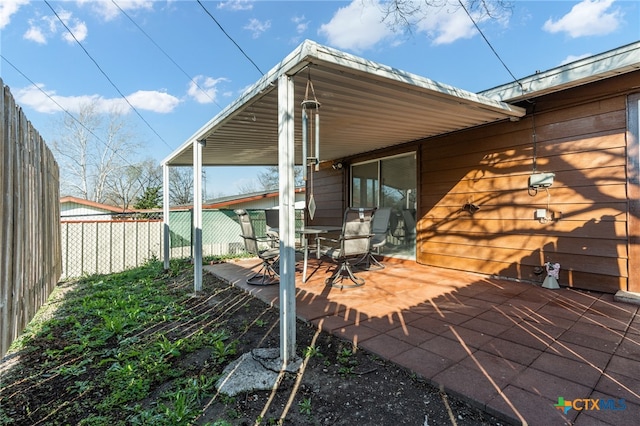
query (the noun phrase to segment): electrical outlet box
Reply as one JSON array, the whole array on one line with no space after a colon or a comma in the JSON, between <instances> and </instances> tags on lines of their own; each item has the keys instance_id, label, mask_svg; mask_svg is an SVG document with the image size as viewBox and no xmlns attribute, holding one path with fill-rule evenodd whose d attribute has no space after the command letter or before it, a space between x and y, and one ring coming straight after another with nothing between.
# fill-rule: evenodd
<instances>
[{"instance_id":1,"label":"electrical outlet box","mask_svg":"<svg viewBox=\"0 0 640 426\"><path fill-rule=\"evenodd\" d=\"M553 185L555 174L553 173L535 173L529 176L529 188L547 188Z\"/></svg>"},{"instance_id":2,"label":"electrical outlet box","mask_svg":"<svg viewBox=\"0 0 640 426\"><path fill-rule=\"evenodd\" d=\"M535 214L535 218L539 220L548 218L547 217L547 210L545 209L536 209Z\"/></svg>"}]
</instances>

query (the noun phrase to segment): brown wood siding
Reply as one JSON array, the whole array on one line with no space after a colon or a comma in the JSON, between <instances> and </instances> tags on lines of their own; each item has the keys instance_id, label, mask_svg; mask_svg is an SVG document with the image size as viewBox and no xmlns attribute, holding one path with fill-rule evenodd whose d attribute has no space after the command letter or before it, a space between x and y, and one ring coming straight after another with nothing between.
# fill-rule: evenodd
<instances>
[{"instance_id":1,"label":"brown wood siding","mask_svg":"<svg viewBox=\"0 0 640 426\"><path fill-rule=\"evenodd\" d=\"M311 176L308 177L306 188L307 196L307 207L309 202L309 197L313 191L316 206L316 210L313 221L308 218L306 223L316 225L341 225L344 211L346 205L345 200L345 181L346 169L335 170L328 165L324 164L319 171L313 173L313 190L311 187Z\"/></svg>"},{"instance_id":2,"label":"brown wood siding","mask_svg":"<svg viewBox=\"0 0 640 426\"><path fill-rule=\"evenodd\" d=\"M536 275L535 270L547 261L559 262L561 266L560 281L562 285L608 292L627 289L629 270L627 175L627 102L625 88L632 87L633 76L624 76L537 99L534 105L522 104L530 111L520 122L504 122L423 141L420 145L420 198L417 247L417 261L422 264L463 270L524 280L542 281L544 274ZM541 188L536 194L528 194L528 178L533 168L535 123L536 171L555 172L555 182L548 192ZM553 215L553 220L541 224L534 216L536 209L548 209ZM473 203L481 207L474 215L462 210L464 203Z\"/></svg>"}]
</instances>

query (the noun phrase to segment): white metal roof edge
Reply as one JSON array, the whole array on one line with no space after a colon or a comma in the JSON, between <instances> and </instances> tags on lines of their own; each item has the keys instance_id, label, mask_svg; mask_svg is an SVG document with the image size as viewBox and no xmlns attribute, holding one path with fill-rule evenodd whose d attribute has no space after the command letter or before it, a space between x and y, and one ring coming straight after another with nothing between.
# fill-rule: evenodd
<instances>
[{"instance_id":1,"label":"white metal roof edge","mask_svg":"<svg viewBox=\"0 0 640 426\"><path fill-rule=\"evenodd\" d=\"M636 42L599 54L582 59L502 85L481 92L477 94L493 99L506 102L512 102L531 98L587 83L630 72L640 69L640 42Z\"/></svg>"},{"instance_id":2,"label":"white metal roof edge","mask_svg":"<svg viewBox=\"0 0 640 426\"><path fill-rule=\"evenodd\" d=\"M352 69L361 72L377 76L383 79L393 81L449 96L453 96L463 101L468 101L492 110L501 112L509 116L522 117L525 113L523 109L509 104L499 100L493 99L415 74L372 61L335 49L325 46L316 44L315 58L319 61ZM317 62L310 59L309 62Z\"/></svg>"}]
</instances>

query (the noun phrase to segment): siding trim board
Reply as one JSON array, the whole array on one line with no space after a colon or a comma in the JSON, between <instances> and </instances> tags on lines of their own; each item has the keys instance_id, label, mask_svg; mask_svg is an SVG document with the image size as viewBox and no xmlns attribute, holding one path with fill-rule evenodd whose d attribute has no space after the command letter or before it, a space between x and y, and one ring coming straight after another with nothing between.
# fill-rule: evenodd
<instances>
[{"instance_id":1,"label":"siding trim board","mask_svg":"<svg viewBox=\"0 0 640 426\"><path fill-rule=\"evenodd\" d=\"M627 223L628 229L628 247L629 257L628 272L629 280L627 290L631 292L640 293L640 253L640 141L640 92L630 94L627 100L627 109L628 113L626 138L627 142L627 181L628 219ZM635 271L634 275L630 271Z\"/></svg>"}]
</instances>

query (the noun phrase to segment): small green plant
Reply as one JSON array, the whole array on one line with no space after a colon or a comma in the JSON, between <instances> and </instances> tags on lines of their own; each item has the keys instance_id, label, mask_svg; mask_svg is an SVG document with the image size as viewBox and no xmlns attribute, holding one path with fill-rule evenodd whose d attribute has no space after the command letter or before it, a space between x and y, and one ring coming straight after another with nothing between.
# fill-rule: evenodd
<instances>
[{"instance_id":1,"label":"small green plant","mask_svg":"<svg viewBox=\"0 0 640 426\"><path fill-rule=\"evenodd\" d=\"M86 372L86 366L79 364L73 364L66 366L62 366L54 370L54 372L59 374L63 376L78 376Z\"/></svg>"},{"instance_id":2,"label":"small green plant","mask_svg":"<svg viewBox=\"0 0 640 426\"><path fill-rule=\"evenodd\" d=\"M317 357L321 357L322 355L317 346L313 345L314 346L307 346L303 352L304 357L307 358Z\"/></svg>"},{"instance_id":3,"label":"small green plant","mask_svg":"<svg viewBox=\"0 0 640 426\"><path fill-rule=\"evenodd\" d=\"M266 321L261 319L257 319L255 322L256 325L261 328L264 327L267 323Z\"/></svg>"},{"instance_id":4,"label":"small green plant","mask_svg":"<svg viewBox=\"0 0 640 426\"><path fill-rule=\"evenodd\" d=\"M351 362L353 353L350 349L347 348L343 348L339 353L337 357L337 360L339 364L348 364Z\"/></svg>"},{"instance_id":5,"label":"small green plant","mask_svg":"<svg viewBox=\"0 0 640 426\"><path fill-rule=\"evenodd\" d=\"M235 404L236 400L235 397L230 396L226 394L221 394L220 396L220 400L223 405L231 405Z\"/></svg>"},{"instance_id":6,"label":"small green plant","mask_svg":"<svg viewBox=\"0 0 640 426\"><path fill-rule=\"evenodd\" d=\"M229 357L236 354L236 346L237 342L233 342L227 345L225 344L223 340L219 340L213 343L213 356L217 363L221 365Z\"/></svg>"},{"instance_id":7,"label":"small green plant","mask_svg":"<svg viewBox=\"0 0 640 426\"><path fill-rule=\"evenodd\" d=\"M300 413L309 416L311 415L311 398L306 398L304 399L298 403L298 406Z\"/></svg>"},{"instance_id":8,"label":"small green plant","mask_svg":"<svg viewBox=\"0 0 640 426\"><path fill-rule=\"evenodd\" d=\"M91 389L92 387L91 382L87 380L83 381L75 381L73 385L67 387L67 391L74 393L81 394Z\"/></svg>"},{"instance_id":9,"label":"small green plant","mask_svg":"<svg viewBox=\"0 0 640 426\"><path fill-rule=\"evenodd\" d=\"M13 421L13 419L9 416L6 413L2 408L1 406L0 408L0 424L7 425L12 423Z\"/></svg>"},{"instance_id":10,"label":"small green plant","mask_svg":"<svg viewBox=\"0 0 640 426\"><path fill-rule=\"evenodd\" d=\"M226 411L227 416L231 419L239 419L242 415L239 411L233 408L231 408Z\"/></svg>"},{"instance_id":11,"label":"small green plant","mask_svg":"<svg viewBox=\"0 0 640 426\"><path fill-rule=\"evenodd\" d=\"M339 374L343 376L347 376L353 374L354 370L354 367L352 366L349 367L345 366L341 366L338 371Z\"/></svg>"},{"instance_id":12,"label":"small green plant","mask_svg":"<svg viewBox=\"0 0 640 426\"><path fill-rule=\"evenodd\" d=\"M179 348L182 344L184 340L180 339L176 340L178 341L172 342L167 339L165 335L161 335L157 343L161 350L164 357L170 356L175 357L179 356L180 352Z\"/></svg>"},{"instance_id":13,"label":"small green plant","mask_svg":"<svg viewBox=\"0 0 640 426\"><path fill-rule=\"evenodd\" d=\"M160 403L159 407L164 417L168 422L170 424L176 425L183 424L187 424L200 412L195 407L195 397L187 392L181 390L175 393L172 399L169 400L169 404Z\"/></svg>"},{"instance_id":14,"label":"small green plant","mask_svg":"<svg viewBox=\"0 0 640 426\"><path fill-rule=\"evenodd\" d=\"M338 372L344 376L348 375L353 374L354 366L358 363L353 357L354 352L348 348L343 348L338 354L337 361L340 366Z\"/></svg>"}]
</instances>

